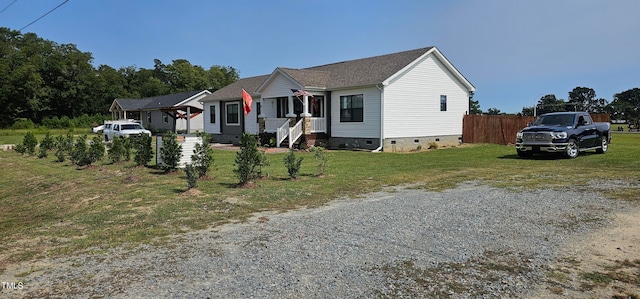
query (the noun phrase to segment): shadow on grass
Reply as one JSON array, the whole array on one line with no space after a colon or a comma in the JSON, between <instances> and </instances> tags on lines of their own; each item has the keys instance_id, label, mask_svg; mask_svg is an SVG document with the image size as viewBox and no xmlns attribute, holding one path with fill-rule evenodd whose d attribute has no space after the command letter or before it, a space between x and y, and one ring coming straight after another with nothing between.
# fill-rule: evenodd
<instances>
[{"instance_id":1,"label":"shadow on grass","mask_svg":"<svg viewBox=\"0 0 640 299\"><path fill-rule=\"evenodd\" d=\"M567 159L561 154L534 154L533 156L529 157L520 157L516 154L512 154L510 155L506 155L498 157L500 159L524 160L562 160Z\"/></svg>"}]
</instances>

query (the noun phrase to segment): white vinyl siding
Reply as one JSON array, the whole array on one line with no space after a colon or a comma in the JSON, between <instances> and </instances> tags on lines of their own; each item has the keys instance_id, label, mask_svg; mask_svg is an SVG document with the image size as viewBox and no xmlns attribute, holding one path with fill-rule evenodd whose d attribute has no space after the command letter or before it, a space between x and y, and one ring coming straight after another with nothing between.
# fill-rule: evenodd
<instances>
[{"instance_id":1,"label":"white vinyl siding","mask_svg":"<svg viewBox=\"0 0 640 299\"><path fill-rule=\"evenodd\" d=\"M258 101L257 99L253 99L251 107L251 111L248 115L244 116L244 111L241 107L241 117L244 117L244 132L254 134L258 134L259 129L259 125L256 120L257 118L258 111L257 107Z\"/></svg>"},{"instance_id":2,"label":"white vinyl siding","mask_svg":"<svg viewBox=\"0 0 640 299\"><path fill-rule=\"evenodd\" d=\"M434 55L430 54L424 57L393 80L384 89L384 104L385 108L384 139L401 137L462 135L462 118L468 110L468 92L466 88ZM441 95L447 95L446 111L440 111Z\"/></svg>"},{"instance_id":3,"label":"white vinyl siding","mask_svg":"<svg viewBox=\"0 0 640 299\"><path fill-rule=\"evenodd\" d=\"M301 89L303 88L287 77L277 73L271 81L269 85L265 86L265 87L260 94L262 98L273 98L287 96L292 96L293 94L291 88Z\"/></svg>"},{"instance_id":4,"label":"white vinyl siding","mask_svg":"<svg viewBox=\"0 0 640 299\"><path fill-rule=\"evenodd\" d=\"M380 138L380 91L374 87L370 88L357 89L334 91L331 95L331 135L334 137L373 138ZM346 96L355 95L358 94L363 94L363 103L364 109L362 122L340 122L340 96Z\"/></svg>"},{"instance_id":5,"label":"white vinyl siding","mask_svg":"<svg viewBox=\"0 0 640 299\"><path fill-rule=\"evenodd\" d=\"M220 125L220 102L206 102L204 106L205 111L203 112L204 118L204 131L211 134L221 134ZM215 114L217 118L215 123L211 123L210 121L211 109L215 109Z\"/></svg>"}]
</instances>

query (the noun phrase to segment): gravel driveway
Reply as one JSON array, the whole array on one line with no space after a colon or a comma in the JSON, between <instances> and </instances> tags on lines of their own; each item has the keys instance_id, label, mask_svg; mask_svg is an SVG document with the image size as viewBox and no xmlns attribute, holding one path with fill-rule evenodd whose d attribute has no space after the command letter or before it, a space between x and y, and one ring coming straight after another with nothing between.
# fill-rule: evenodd
<instances>
[{"instance_id":1,"label":"gravel driveway","mask_svg":"<svg viewBox=\"0 0 640 299\"><path fill-rule=\"evenodd\" d=\"M162 247L143 246L133 250L115 249L106 254L81 256L57 261L58 266L28 279L20 295L41 296L69 295L82 297L215 298L365 298L380 296L420 297L527 297L544 279L549 267L564 244L589 232L609 224L612 213L624 209L628 203L610 200L593 193L551 190L520 192L499 189L473 183L465 183L454 189L441 192L428 192L421 189L402 188L371 194L361 198L337 200L323 207L276 214L268 213L257 215L246 223L229 224L213 229L184 234Z\"/></svg>"}]
</instances>

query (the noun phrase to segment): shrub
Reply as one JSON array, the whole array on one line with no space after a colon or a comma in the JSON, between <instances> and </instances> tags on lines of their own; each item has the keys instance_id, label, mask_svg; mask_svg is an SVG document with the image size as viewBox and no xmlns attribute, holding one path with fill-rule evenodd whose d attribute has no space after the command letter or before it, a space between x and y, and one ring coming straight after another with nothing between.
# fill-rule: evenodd
<instances>
[{"instance_id":1,"label":"shrub","mask_svg":"<svg viewBox=\"0 0 640 299\"><path fill-rule=\"evenodd\" d=\"M46 158L48 154L48 151L54 149L56 143L48 131L40 144L38 157L41 158Z\"/></svg>"},{"instance_id":2,"label":"shrub","mask_svg":"<svg viewBox=\"0 0 640 299\"><path fill-rule=\"evenodd\" d=\"M270 165L265 151L260 151L259 154L259 162L257 166L257 176L259 177L263 177L263 168ZM267 175L268 177L268 173L267 171Z\"/></svg>"},{"instance_id":3,"label":"shrub","mask_svg":"<svg viewBox=\"0 0 640 299\"><path fill-rule=\"evenodd\" d=\"M209 145L211 138L209 134L202 132L197 134L201 139L202 142L195 144L194 154L191 157L192 163L191 165L195 170L197 172L198 178L202 178L206 176L214 160L213 155L213 149Z\"/></svg>"},{"instance_id":4,"label":"shrub","mask_svg":"<svg viewBox=\"0 0 640 299\"><path fill-rule=\"evenodd\" d=\"M290 178L296 178L301 166L301 162L302 162L304 158L302 157L296 159L295 154L293 150L289 150L288 154L285 156L284 161L285 165L287 168Z\"/></svg>"},{"instance_id":5,"label":"shrub","mask_svg":"<svg viewBox=\"0 0 640 299\"><path fill-rule=\"evenodd\" d=\"M187 189L191 189L197 187L197 182L198 176L196 168L191 164L186 164L185 169L187 184Z\"/></svg>"},{"instance_id":6,"label":"shrub","mask_svg":"<svg viewBox=\"0 0 640 299\"><path fill-rule=\"evenodd\" d=\"M91 142L86 157L86 165L90 165L99 161L101 161L104 156L105 150L105 148L102 142L102 138L99 136L94 136L94 137Z\"/></svg>"},{"instance_id":7,"label":"shrub","mask_svg":"<svg viewBox=\"0 0 640 299\"><path fill-rule=\"evenodd\" d=\"M30 156L34 155L36 151L36 147L38 143L37 139L33 133L29 131L30 132L27 132L23 140L22 144L16 147L16 151L22 154L27 154Z\"/></svg>"},{"instance_id":8,"label":"shrub","mask_svg":"<svg viewBox=\"0 0 640 299\"><path fill-rule=\"evenodd\" d=\"M260 154L258 150L256 138L252 135L248 133L243 133L240 140L240 151L236 153L235 163L236 167L234 170L239 180L239 184L243 185L247 183L251 180L257 178L257 169L261 161Z\"/></svg>"},{"instance_id":9,"label":"shrub","mask_svg":"<svg viewBox=\"0 0 640 299\"><path fill-rule=\"evenodd\" d=\"M328 164L328 162L331 156L326 150L325 148L319 146L315 146L310 148L310 152L314 153L314 157L318 164L317 167L317 174L318 176L323 175L325 171Z\"/></svg>"},{"instance_id":10,"label":"shrub","mask_svg":"<svg viewBox=\"0 0 640 299\"><path fill-rule=\"evenodd\" d=\"M111 163L117 163L124 159L125 151L125 145L124 147L125 140L121 138L115 138L111 143L110 147L108 151L108 158Z\"/></svg>"},{"instance_id":11,"label":"shrub","mask_svg":"<svg viewBox=\"0 0 640 299\"><path fill-rule=\"evenodd\" d=\"M131 139L129 138L125 139L123 139L124 153L124 160L126 161L130 161L131 159L131 155L132 149L134 145Z\"/></svg>"},{"instance_id":12,"label":"shrub","mask_svg":"<svg viewBox=\"0 0 640 299\"><path fill-rule=\"evenodd\" d=\"M428 149L438 149L439 146L438 143L437 143L433 141L432 141L428 143Z\"/></svg>"},{"instance_id":13,"label":"shrub","mask_svg":"<svg viewBox=\"0 0 640 299\"><path fill-rule=\"evenodd\" d=\"M29 119L23 118L21 118L19 119L11 125L11 129L35 129L35 124Z\"/></svg>"},{"instance_id":14,"label":"shrub","mask_svg":"<svg viewBox=\"0 0 640 299\"><path fill-rule=\"evenodd\" d=\"M78 166L82 166L85 165L87 158L87 142L86 144L87 137L88 136L84 135L80 137L73 143L73 147L70 154L70 158L72 162L73 163Z\"/></svg>"},{"instance_id":15,"label":"shrub","mask_svg":"<svg viewBox=\"0 0 640 299\"><path fill-rule=\"evenodd\" d=\"M178 143L176 133L170 132L163 137L162 142L162 147L160 151L162 162L162 167L166 173L176 171L181 157L182 156L181 152L182 146Z\"/></svg>"},{"instance_id":16,"label":"shrub","mask_svg":"<svg viewBox=\"0 0 640 299\"><path fill-rule=\"evenodd\" d=\"M138 166L142 165L146 167L153 158L153 150L151 144L153 139L148 135L143 133L138 136L134 141L136 149L136 152L134 156L134 160ZM129 141L130 143L130 139L126 139Z\"/></svg>"}]
</instances>

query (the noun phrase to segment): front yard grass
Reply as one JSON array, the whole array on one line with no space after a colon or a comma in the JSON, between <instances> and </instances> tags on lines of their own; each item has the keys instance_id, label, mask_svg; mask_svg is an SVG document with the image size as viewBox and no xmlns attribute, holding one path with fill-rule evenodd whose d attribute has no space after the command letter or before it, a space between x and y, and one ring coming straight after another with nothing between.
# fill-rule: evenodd
<instances>
[{"instance_id":1,"label":"front yard grass","mask_svg":"<svg viewBox=\"0 0 640 299\"><path fill-rule=\"evenodd\" d=\"M153 168L134 167L132 162L112 165L105 162L85 169L78 169L69 162L55 163L53 155L46 159L22 156L14 152L0 152L2 167L0 174L0 205L2 209L0 226L0 272L10 264L51 256L103 251L114 246L134 246L145 243L161 243L169 236L225 223L245 220L255 212L270 210L283 211L304 207L317 207L337 198L359 196L391 186L404 185L436 191L454 187L460 182L473 180L508 188L594 188L593 182L616 181L618 188L598 190L609 196L636 202L640 196L640 162L637 147L640 143L640 134L615 134L608 154L601 155L588 153L574 159L543 157L519 160L512 146L488 145L472 145L409 153L373 153L358 151L333 151L325 176L316 176L317 165L309 152L296 153L304 158L298 179L289 179L283 160L285 154L267 154L271 165L262 170L270 176L257 181L253 188L236 188L237 180L233 172L235 151L215 150L214 155L214 168L210 173L211 179L198 182L198 192L188 192L184 172L165 174Z\"/></svg>"}]
</instances>

